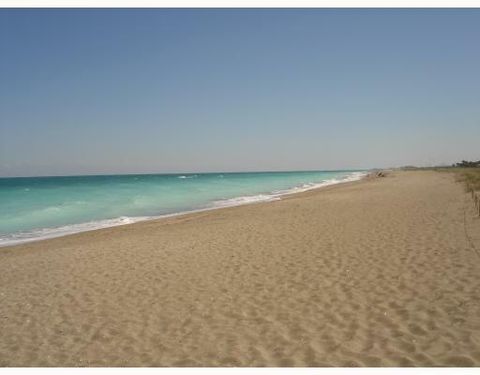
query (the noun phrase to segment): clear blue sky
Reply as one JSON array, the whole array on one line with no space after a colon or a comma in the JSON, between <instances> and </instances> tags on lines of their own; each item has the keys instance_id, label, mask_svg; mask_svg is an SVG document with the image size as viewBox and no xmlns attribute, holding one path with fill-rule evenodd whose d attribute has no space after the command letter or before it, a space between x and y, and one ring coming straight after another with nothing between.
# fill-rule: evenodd
<instances>
[{"instance_id":1,"label":"clear blue sky","mask_svg":"<svg viewBox=\"0 0 480 375\"><path fill-rule=\"evenodd\" d=\"M480 9L411 10L257 9L210 10L125 9L19 10L0 9L0 176L111 173L362 168L449 163L463 159L480 159Z\"/></svg>"}]
</instances>

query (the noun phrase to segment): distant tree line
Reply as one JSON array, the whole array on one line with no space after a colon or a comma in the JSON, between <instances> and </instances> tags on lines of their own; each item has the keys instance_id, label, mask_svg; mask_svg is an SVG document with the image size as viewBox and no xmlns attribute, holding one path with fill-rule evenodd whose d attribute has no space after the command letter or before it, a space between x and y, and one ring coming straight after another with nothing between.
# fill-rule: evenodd
<instances>
[{"instance_id":1,"label":"distant tree line","mask_svg":"<svg viewBox=\"0 0 480 375\"><path fill-rule=\"evenodd\" d=\"M480 168L480 160L478 161L467 161L463 160L459 163L457 163L452 166L457 167L465 167L470 168L474 167L475 168Z\"/></svg>"}]
</instances>

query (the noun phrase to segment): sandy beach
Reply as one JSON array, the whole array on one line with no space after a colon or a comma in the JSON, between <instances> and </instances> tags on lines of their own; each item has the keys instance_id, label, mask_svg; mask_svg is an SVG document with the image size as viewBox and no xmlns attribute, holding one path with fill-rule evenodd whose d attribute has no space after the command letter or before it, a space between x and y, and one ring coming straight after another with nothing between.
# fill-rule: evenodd
<instances>
[{"instance_id":1,"label":"sandy beach","mask_svg":"<svg viewBox=\"0 0 480 375\"><path fill-rule=\"evenodd\" d=\"M476 217L471 199L450 173L412 171L390 173L387 177L367 179L290 196L279 201L228 208L89 232L0 249L0 366L480 366L480 219Z\"/></svg>"}]
</instances>

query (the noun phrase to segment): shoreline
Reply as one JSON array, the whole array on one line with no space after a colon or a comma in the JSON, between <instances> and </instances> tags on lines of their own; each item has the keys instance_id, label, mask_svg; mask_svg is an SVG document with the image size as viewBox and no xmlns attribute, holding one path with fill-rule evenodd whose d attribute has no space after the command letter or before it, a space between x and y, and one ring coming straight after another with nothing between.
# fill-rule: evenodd
<instances>
[{"instance_id":1,"label":"shoreline","mask_svg":"<svg viewBox=\"0 0 480 375\"><path fill-rule=\"evenodd\" d=\"M249 197L265 196L265 199L260 199L257 201L247 201L225 205L214 205L224 200L219 200L212 202L212 206L190 210L155 216L139 216L135 217L123 216L116 218L73 224L59 227L43 228L38 230L59 231L49 235L15 240L4 243L0 242L0 249L31 243L59 238L77 234L106 229L126 226L144 222L163 220L210 211L254 204L269 203L288 198L289 196L306 193L312 191L359 181L367 178L372 175L372 171L361 171L356 172L352 172L351 175L343 180L336 180L334 183L329 180L314 184L315 186L303 188L297 187L293 187L282 192L277 192L259 193L255 195L234 197L225 201L230 201L242 198ZM76 227L79 229L68 229L66 228ZM65 232L61 233L64 228Z\"/></svg>"}]
</instances>

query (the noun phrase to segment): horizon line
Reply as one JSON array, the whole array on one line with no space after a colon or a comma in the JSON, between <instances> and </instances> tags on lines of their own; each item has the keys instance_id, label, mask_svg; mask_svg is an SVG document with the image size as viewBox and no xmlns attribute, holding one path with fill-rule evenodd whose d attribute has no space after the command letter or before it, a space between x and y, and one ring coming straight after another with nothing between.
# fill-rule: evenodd
<instances>
[{"instance_id":1,"label":"horizon line","mask_svg":"<svg viewBox=\"0 0 480 375\"><path fill-rule=\"evenodd\" d=\"M207 174L214 174L223 173L227 174L254 173L283 173L306 172L327 172L350 171L363 171L381 169L389 169L397 167L381 168L372 167L374 168L364 168L342 169L309 169L287 170L258 170L228 171L188 172L156 172L134 173L136 172L128 173L115 173L81 174L37 175L13 176L0 176L0 179L21 178L40 178L63 177L72 177L117 176L129 176L152 175L176 175Z\"/></svg>"}]
</instances>

